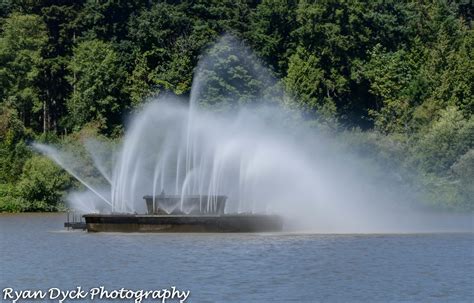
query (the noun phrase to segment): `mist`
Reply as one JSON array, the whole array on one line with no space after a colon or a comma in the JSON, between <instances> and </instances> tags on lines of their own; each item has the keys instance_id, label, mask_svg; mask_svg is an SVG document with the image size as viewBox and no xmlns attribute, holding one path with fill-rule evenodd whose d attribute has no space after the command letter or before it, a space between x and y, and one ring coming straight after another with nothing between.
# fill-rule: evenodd
<instances>
[{"instance_id":1,"label":"mist","mask_svg":"<svg viewBox=\"0 0 474 303\"><path fill-rule=\"evenodd\" d=\"M301 113L291 108L292 101L280 84L252 53L240 42L229 36L225 36L206 52L196 70L189 99L166 94L146 101L128 120L122 142L114 149L107 148L100 141L92 138L84 143L95 168L95 172L103 181L92 184L79 168L86 165L81 158L61 148L35 143L34 147L57 163L84 185L84 190L70 193L68 199L70 207L82 213L146 213L143 196L164 193L182 196L191 195L207 196L202 203L203 208L211 208L217 195L228 196L225 213L252 213L277 214L284 218L284 230L291 232L355 233L472 231L472 216L446 213L429 208L415 192L411 192L405 187L391 181L394 173L373 162L352 153L339 143L340 138L307 125ZM188 214L191 209L182 197L177 205L167 205L165 210L170 212L176 209Z\"/></svg>"}]
</instances>

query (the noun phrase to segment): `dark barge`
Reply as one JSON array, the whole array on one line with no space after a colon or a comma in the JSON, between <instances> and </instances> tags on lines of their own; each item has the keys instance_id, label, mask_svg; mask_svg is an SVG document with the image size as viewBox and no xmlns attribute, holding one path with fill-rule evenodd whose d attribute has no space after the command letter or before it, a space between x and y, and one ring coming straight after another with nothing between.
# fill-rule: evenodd
<instances>
[{"instance_id":1,"label":"dark barge","mask_svg":"<svg viewBox=\"0 0 474 303\"><path fill-rule=\"evenodd\" d=\"M208 196L187 196L183 199L178 196L161 194L157 196L144 196L147 207L147 214L89 214L83 215L85 222L85 227L88 232L159 232L168 233L179 232L183 233L200 232L225 232L229 233L234 232L268 232L281 231L283 224L282 219L278 216L274 215L252 214L224 214L226 196L214 196L208 202ZM176 210L170 212L164 211L171 205L176 205L181 202L181 208L185 207L187 209L186 214Z\"/></svg>"}]
</instances>

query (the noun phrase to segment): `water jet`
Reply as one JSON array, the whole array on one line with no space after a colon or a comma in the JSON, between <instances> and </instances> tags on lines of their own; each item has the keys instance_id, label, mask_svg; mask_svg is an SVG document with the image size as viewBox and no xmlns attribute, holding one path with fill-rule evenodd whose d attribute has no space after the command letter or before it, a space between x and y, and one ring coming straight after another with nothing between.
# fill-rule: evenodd
<instances>
[{"instance_id":1,"label":"water jet","mask_svg":"<svg viewBox=\"0 0 474 303\"><path fill-rule=\"evenodd\" d=\"M72 192L68 198L70 207L83 214L90 231L273 231L282 229L284 217L284 230L349 233L358 232L379 232L416 230L439 225L438 217L417 208L417 197L393 180L393 171L354 154L337 137L308 126L299 114L286 106L292 102L277 83L269 78L270 72L262 67L248 52L223 39L201 61L196 69L189 98L161 94L138 107L126 124L125 134L121 142L111 146L95 138L93 142L85 142L84 146L89 158L73 157L70 152L49 145L35 144L35 148L55 161L82 183L85 190ZM229 73L227 69L231 69L239 74Z\"/></svg>"}]
</instances>

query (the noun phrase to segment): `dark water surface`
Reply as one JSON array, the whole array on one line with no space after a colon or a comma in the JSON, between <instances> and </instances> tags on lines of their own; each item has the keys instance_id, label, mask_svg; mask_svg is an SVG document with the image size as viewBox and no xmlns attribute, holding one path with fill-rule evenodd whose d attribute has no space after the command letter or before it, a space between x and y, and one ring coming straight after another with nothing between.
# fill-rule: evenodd
<instances>
[{"instance_id":1,"label":"dark water surface","mask_svg":"<svg viewBox=\"0 0 474 303\"><path fill-rule=\"evenodd\" d=\"M61 228L66 216L62 214L23 214L19 215L0 215L0 289L7 287L18 289L47 289L53 287L72 289L78 286L88 289L93 287L104 286L109 289L136 289L154 290L174 286L192 291L187 302L418 302L474 302L474 233L384 235L380 234L359 235L287 234L137 234L66 232Z\"/></svg>"}]
</instances>

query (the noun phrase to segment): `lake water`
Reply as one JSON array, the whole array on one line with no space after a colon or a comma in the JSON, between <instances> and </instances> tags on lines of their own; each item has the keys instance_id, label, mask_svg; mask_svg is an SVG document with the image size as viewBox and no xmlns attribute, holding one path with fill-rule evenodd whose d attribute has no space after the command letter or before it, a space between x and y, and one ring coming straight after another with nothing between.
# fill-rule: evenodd
<instances>
[{"instance_id":1,"label":"lake water","mask_svg":"<svg viewBox=\"0 0 474 303\"><path fill-rule=\"evenodd\" d=\"M11 287L15 289L47 289L53 287L72 289L80 285L84 289L101 286L111 289L155 290L175 286L179 289L192 291L186 302L423 302L472 302L474 298L474 233L332 235L314 234L136 234L69 232L62 229L65 214L22 214L18 215L0 215L0 288Z\"/></svg>"}]
</instances>

